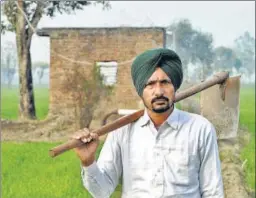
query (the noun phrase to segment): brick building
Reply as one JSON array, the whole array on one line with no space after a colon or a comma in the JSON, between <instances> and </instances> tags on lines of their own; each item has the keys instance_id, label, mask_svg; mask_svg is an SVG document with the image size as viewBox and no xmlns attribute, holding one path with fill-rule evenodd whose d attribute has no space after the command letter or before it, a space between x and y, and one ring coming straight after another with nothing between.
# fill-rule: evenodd
<instances>
[{"instance_id":1,"label":"brick building","mask_svg":"<svg viewBox=\"0 0 256 198\"><path fill-rule=\"evenodd\" d=\"M165 46L165 28L159 27L119 27L111 28L45 28L38 30L37 34L40 36L46 36L50 38L50 83L49 114L66 114L72 117L76 115L75 110L75 108L77 101L75 97L77 90L73 87L65 86L78 77L75 74L75 70L79 69L79 72L85 73L98 62L104 63L107 62L117 62L116 84L114 86L114 93L112 97L115 104L116 108L138 108L138 104L139 98L133 86L130 74L130 67L133 59L138 54L148 49L156 48ZM105 112L109 112L107 108Z\"/></svg>"}]
</instances>

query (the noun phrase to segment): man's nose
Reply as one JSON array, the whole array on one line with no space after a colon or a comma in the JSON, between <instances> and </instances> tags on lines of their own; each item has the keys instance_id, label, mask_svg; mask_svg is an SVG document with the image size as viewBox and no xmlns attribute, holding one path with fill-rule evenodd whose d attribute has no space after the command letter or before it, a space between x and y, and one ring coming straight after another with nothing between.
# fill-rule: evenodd
<instances>
[{"instance_id":1,"label":"man's nose","mask_svg":"<svg viewBox=\"0 0 256 198\"><path fill-rule=\"evenodd\" d=\"M157 97L163 96L164 94L164 90L162 86L158 83L157 84L155 88L155 93L153 94Z\"/></svg>"}]
</instances>

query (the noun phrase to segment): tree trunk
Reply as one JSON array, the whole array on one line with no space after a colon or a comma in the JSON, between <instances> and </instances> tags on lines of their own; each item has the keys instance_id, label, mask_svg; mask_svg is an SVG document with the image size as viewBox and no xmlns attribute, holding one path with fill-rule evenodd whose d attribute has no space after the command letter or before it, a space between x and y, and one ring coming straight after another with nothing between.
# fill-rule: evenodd
<instances>
[{"instance_id":1,"label":"tree trunk","mask_svg":"<svg viewBox=\"0 0 256 198\"><path fill-rule=\"evenodd\" d=\"M11 71L10 64L10 53L9 55L8 53L6 62L7 74L7 85L10 90L11 85L10 87L11 82L10 77L11 79L11 73L10 69Z\"/></svg>"},{"instance_id":2,"label":"tree trunk","mask_svg":"<svg viewBox=\"0 0 256 198\"><path fill-rule=\"evenodd\" d=\"M36 119L36 114L34 101L33 84L31 68L31 58L30 53L27 49L26 52L21 57L19 56L20 61L19 70L19 76L20 96L19 115L21 119Z\"/></svg>"},{"instance_id":3,"label":"tree trunk","mask_svg":"<svg viewBox=\"0 0 256 198\"><path fill-rule=\"evenodd\" d=\"M204 65L205 64L201 63L201 70L200 81L203 81L204 79Z\"/></svg>"},{"instance_id":4,"label":"tree trunk","mask_svg":"<svg viewBox=\"0 0 256 198\"><path fill-rule=\"evenodd\" d=\"M19 80L20 96L19 111L19 115L20 119L35 119L36 115L34 101L33 84L31 68L31 57L30 53L31 39L28 33L28 29L26 29L26 24L27 24L24 17L20 11L16 14L18 15L17 19L16 28L16 39L17 49L19 64ZM24 10L24 2L19 0L18 3L20 7Z\"/></svg>"},{"instance_id":5,"label":"tree trunk","mask_svg":"<svg viewBox=\"0 0 256 198\"><path fill-rule=\"evenodd\" d=\"M183 64L183 79L184 83L189 83L188 67L188 62L186 61L184 61Z\"/></svg>"},{"instance_id":6,"label":"tree trunk","mask_svg":"<svg viewBox=\"0 0 256 198\"><path fill-rule=\"evenodd\" d=\"M208 76L210 68L211 67L206 64L208 63L202 63L202 80L205 80Z\"/></svg>"}]
</instances>

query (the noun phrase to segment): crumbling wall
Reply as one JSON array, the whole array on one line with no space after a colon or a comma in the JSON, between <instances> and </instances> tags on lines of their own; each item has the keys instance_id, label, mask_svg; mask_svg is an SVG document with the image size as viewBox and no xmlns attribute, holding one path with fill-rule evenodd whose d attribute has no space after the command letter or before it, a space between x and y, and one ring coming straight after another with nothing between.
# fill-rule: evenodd
<instances>
[{"instance_id":1,"label":"crumbling wall","mask_svg":"<svg viewBox=\"0 0 256 198\"><path fill-rule=\"evenodd\" d=\"M164 28L146 28L123 27L119 28L46 28L39 31L39 35L44 36L50 36L50 85L49 114L54 115L66 115L72 120L83 119L77 111L78 111L77 103L79 96L77 89L76 81L78 77L76 72L78 71L80 75L84 75L85 79L89 77L87 75L96 62L116 61L118 63L117 74L117 82L114 88L113 95L111 99L112 103L112 109L109 105L109 110L105 106L104 111L107 112L114 108L138 108L138 104L139 98L133 86L130 74L130 68L133 58L140 53L148 49L160 47L164 47L165 32ZM75 60L75 62L70 60Z\"/></svg>"}]
</instances>

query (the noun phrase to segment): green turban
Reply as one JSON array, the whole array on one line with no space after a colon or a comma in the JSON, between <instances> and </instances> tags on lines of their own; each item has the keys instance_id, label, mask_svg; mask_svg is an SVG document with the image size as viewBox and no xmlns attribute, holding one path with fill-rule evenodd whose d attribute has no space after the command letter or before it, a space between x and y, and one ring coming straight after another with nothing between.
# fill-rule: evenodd
<instances>
[{"instance_id":1,"label":"green turban","mask_svg":"<svg viewBox=\"0 0 256 198\"><path fill-rule=\"evenodd\" d=\"M146 84L148 80L154 72L157 67L160 67L167 75L171 80L173 85L176 91L180 86L182 82L183 78L183 74L182 65L181 61L178 55L173 51L168 49L160 48L158 49L154 49L148 50L137 56L133 63L132 62L131 70L131 74L133 82L134 85L139 95L142 96L143 91Z\"/></svg>"}]
</instances>

